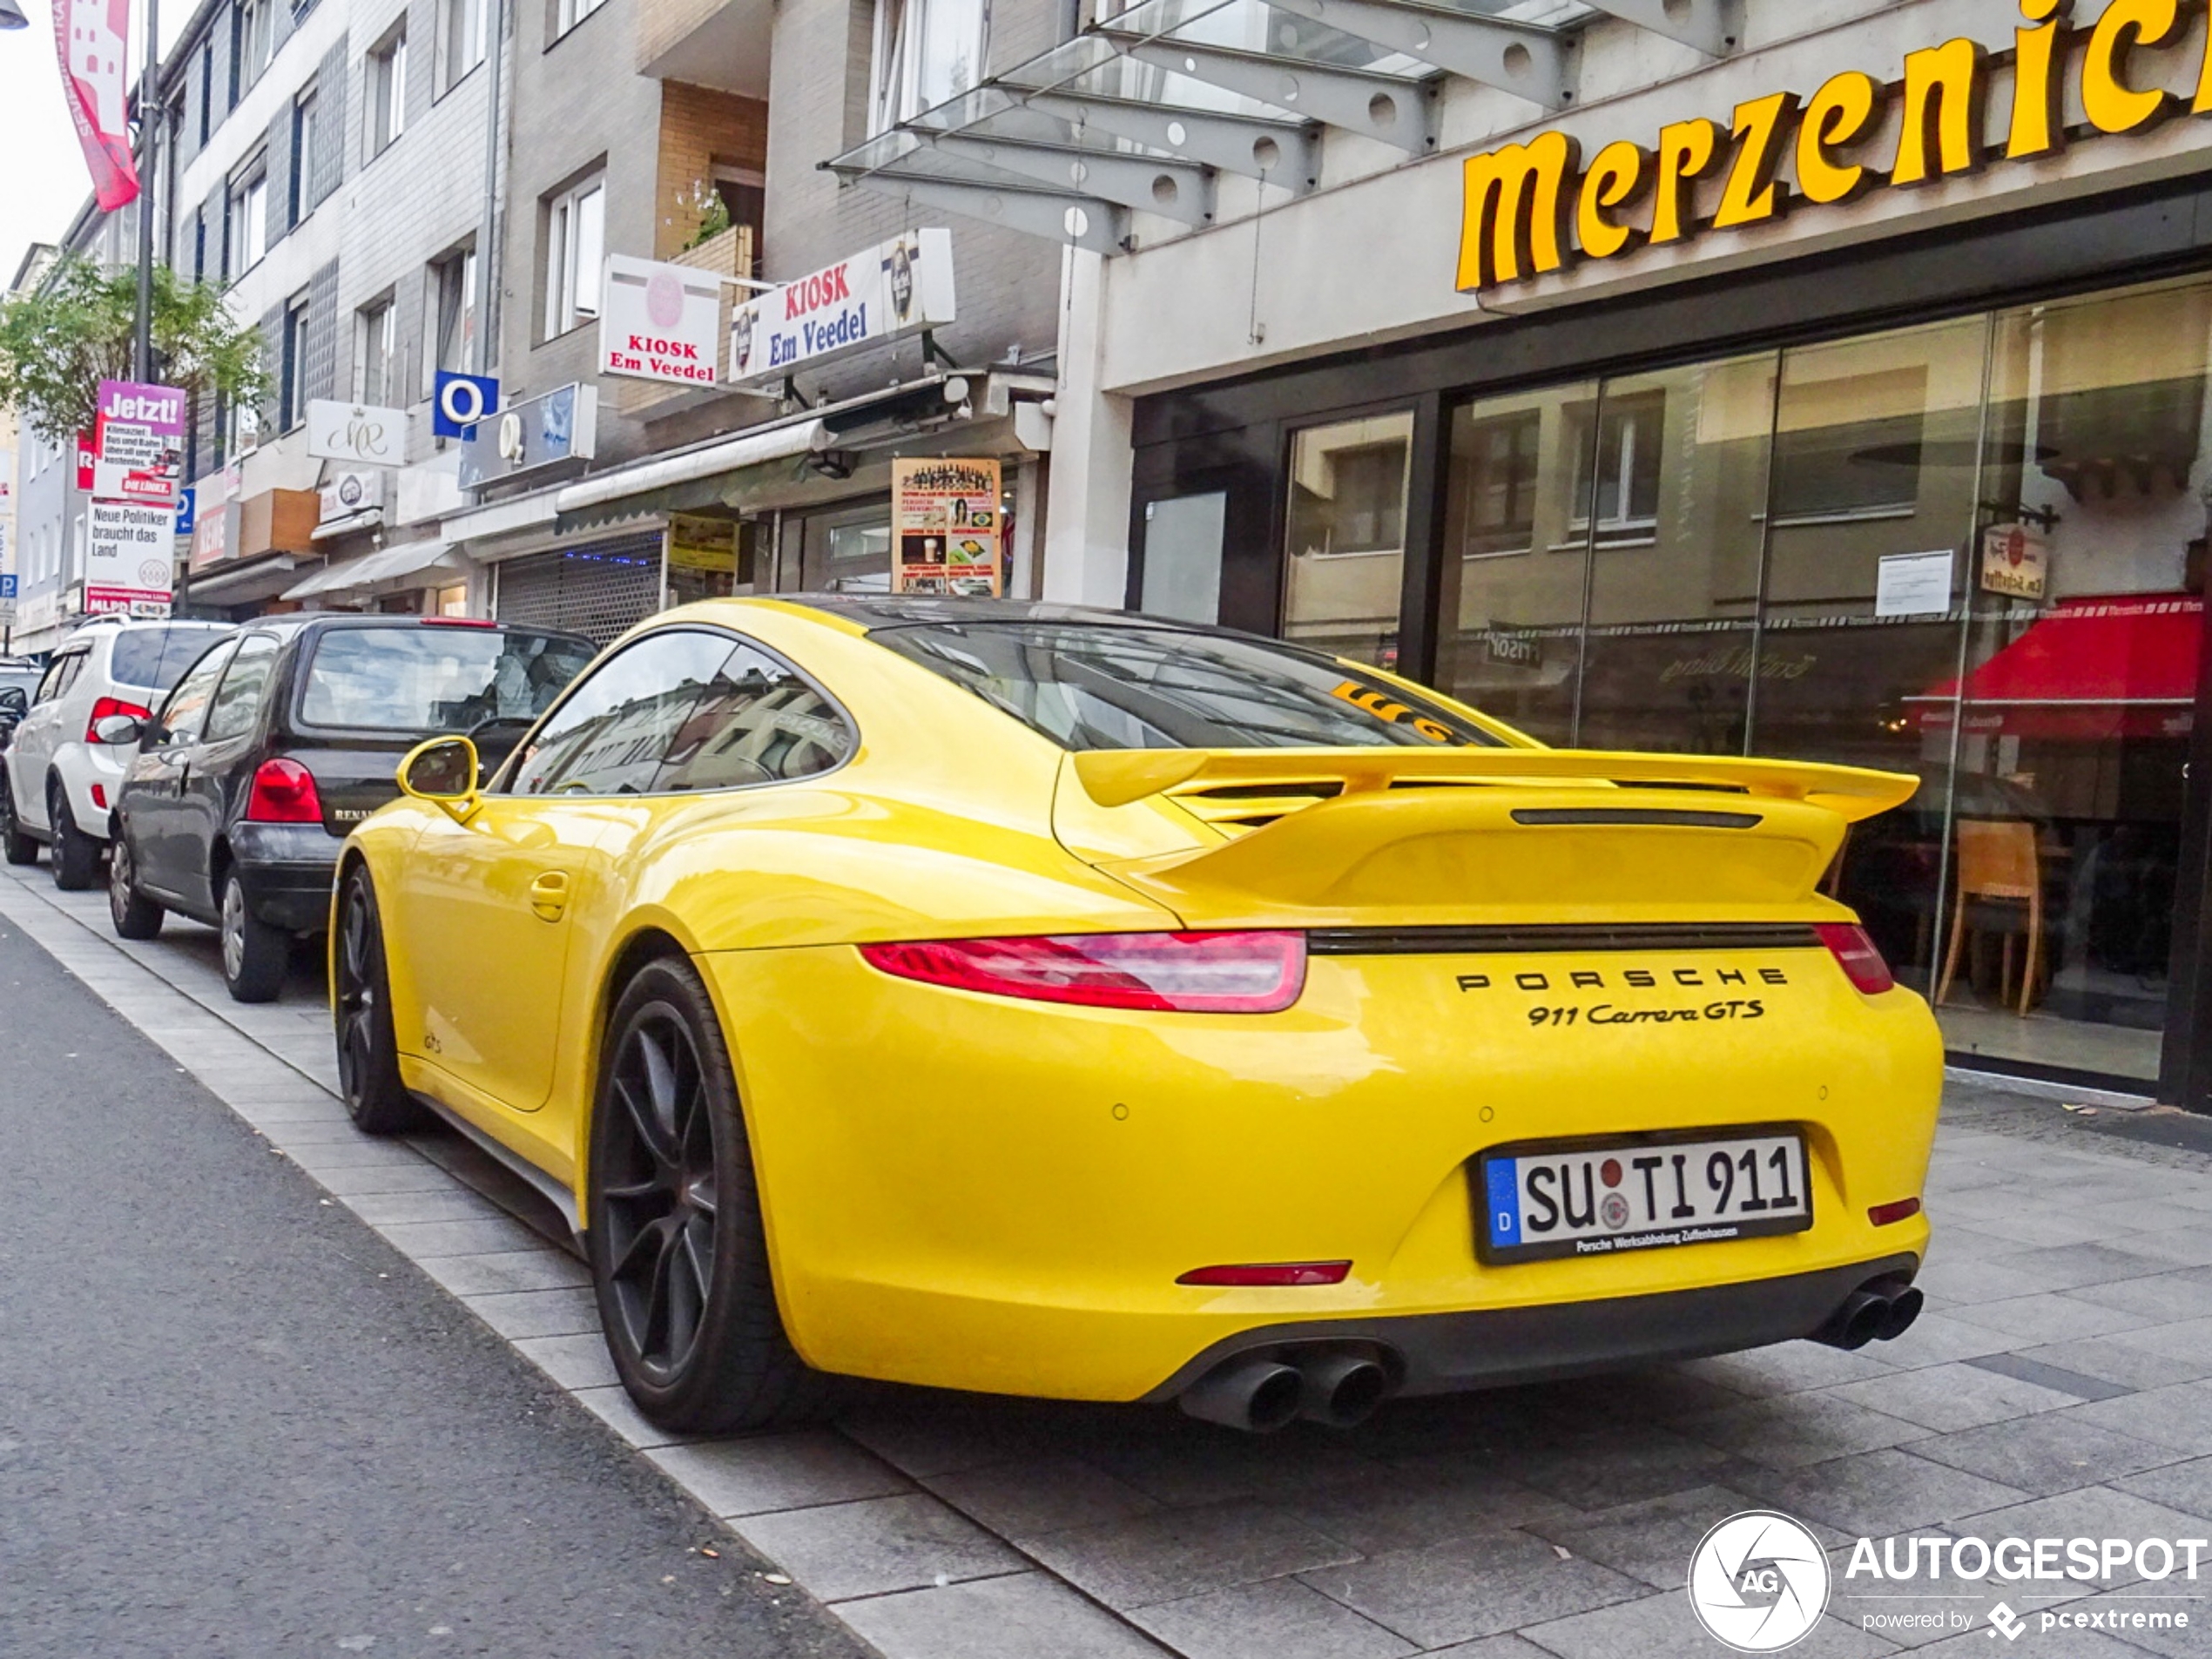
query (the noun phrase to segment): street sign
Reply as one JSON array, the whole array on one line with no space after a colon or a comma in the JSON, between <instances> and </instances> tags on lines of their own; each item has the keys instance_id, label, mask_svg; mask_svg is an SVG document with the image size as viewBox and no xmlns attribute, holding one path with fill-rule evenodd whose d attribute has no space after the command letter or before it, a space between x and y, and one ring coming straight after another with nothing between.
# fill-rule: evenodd
<instances>
[{"instance_id":1,"label":"street sign","mask_svg":"<svg viewBox=\"0 0 2212 1659\"><path fill-rule=\"evenodd\" d=\"M435 436L462 437L466 428L497 411L500 404L500 384L497 379L441 370L435 375L433 428Z\"/></svg>"},{"instance_id":2,"label":"street sign","mask_svg":"<svg viewBox=\"0 0 2212 1659\"><path fill-rule=\"evenodd\" d=\"M180 490L176 515L175 533L180 536L191 536L195 531L197 499L199 486L196 484Z\"/></svg>"},{"instance_id":3,"label":"street sign","mask_svg":"<svg viewBox=\"0 0 2212 1659\"><path fill-rule=\"evenodd\" d=\"M0 575L0 626L12 626L16 617L18 588L18 577L13 574Z\"/></svg>"}]
</instances>

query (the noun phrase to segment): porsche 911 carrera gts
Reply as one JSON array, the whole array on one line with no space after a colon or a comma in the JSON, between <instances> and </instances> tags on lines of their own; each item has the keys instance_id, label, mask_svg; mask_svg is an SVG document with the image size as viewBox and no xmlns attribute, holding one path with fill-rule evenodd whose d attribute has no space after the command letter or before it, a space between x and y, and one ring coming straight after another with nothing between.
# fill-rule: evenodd
<instances>
[{"instance_id":1,"label":"porsche 911 carrera gts","mask_svg":"<svg viewBox=\"0 0 2212 1659\"><path fill-rule=\"evenodd\" d=\"M401 767L404 794L348 838L334 901L332 988L344 1095L360 1128L388 1134L437 1113L534 1179L584 1240L614 1363L642 1411L673 1430L725 1431L807 1413L839 1374L1035 1397L1167 1403L1241 1428L1358 1421L1384 1399L1588 1373L1811 1337L1847 1347L1900 1334L1914 1318L1942 1054L1934 1021L1819 882L1851 825L1903 802L1912 779L1841 767L1737 759L1559 752L1386 673L1284 643L1140 617L1028 604L842 595L711 601L654 617L587 669L489 781L466 738L426 743Z\"/></svg>"}]
</instances>

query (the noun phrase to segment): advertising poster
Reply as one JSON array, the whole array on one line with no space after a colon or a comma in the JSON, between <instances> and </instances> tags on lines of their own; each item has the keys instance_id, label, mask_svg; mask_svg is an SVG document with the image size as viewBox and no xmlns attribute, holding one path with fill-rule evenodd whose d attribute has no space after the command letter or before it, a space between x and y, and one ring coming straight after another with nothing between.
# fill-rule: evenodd
<instances>
[{"instance_id":1,"label":"advertising poster","mask_svg":"<svg viewBox=\"0 0 2212 1659\"><path fill-rule=\"evenodd\" d=\"M1001 464L996 459L927 458L894 461L894 591L968 597L996 597L1001 593L1002 536Z\"/></svg>"},{"instance_id":2,"label":"advertising poster","mask_svg":"<svg viewBox=\"0 0 2212 1659\"><path fill-rule=\"evenodd\" d=\"M121 613L134 617L166 617L170 612L174 572L175 513L172 506L95 500L88 505L89 523L84 606L87 614Z\"/></svg>"},{"instance_id":3,"label":"advertising poster","mask_svg":"<svg viewBox=\"0 0 2212 1659\"><path fill-rule=\"evenodd\" d=\"M154 384L105 380L100 382L94 435L95 455L93 492L96 499L152 503L173 509L182 473L188 408L187 395L180 388Z\"/></svg>"},{"instance_id":4,"label":"advertising poster","mask_svg":"<svg viewBox=\"0 0 2212 1659\"><path fill-rule=\"evenodd\" d=\"M130 0L55 0L53 19L65 99L92 179L97 204L103 212L112 212L137 199L140 190L132 157L128 114L128 46Z\"/></svg>"},{"instance_id":5,"label":"advertising poster","mask_svg":"<svg viewBox=\"0 0 2212 1659\"><path fill-rule=\"evenodd\" d=\"M2020 523L1993 526L1984 532L1980 586L1985 592L2040 602L2046 597L2048 543L2045 537Z\"/></svg>"}]
</instances>

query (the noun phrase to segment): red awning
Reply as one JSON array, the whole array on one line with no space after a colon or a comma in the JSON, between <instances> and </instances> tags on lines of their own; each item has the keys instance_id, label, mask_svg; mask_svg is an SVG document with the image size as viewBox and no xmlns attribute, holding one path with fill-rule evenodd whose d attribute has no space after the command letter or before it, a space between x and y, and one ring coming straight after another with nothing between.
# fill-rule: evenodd
<instances>
[{"instance_id":1,"label":"red awning","mask_svg":"<svg viewBox=\"0 0 2212 1659\"><path fill-rule=\"evenodd\" d=\"M2169 595L2069 600L2033 623L2025 633L1966 676L1965 723L1970 733L2080 740L2184 736L2191 728L2203 628L2203 599ZM1954 678L1911 700L1923 729L1948 728L1959 683Z\"/></svg>"}]
</instances>

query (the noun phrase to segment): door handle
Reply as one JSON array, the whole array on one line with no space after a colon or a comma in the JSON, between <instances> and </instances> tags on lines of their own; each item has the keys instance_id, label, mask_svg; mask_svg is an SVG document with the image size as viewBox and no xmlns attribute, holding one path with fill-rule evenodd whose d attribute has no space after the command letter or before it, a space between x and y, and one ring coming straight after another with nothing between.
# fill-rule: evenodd
<instances>
[{"instance_id":1,"label":"door handle","mask_svg":"<svg viewBox=\"0 0 2212 1659\"><path fill-rule=\"evenodd\" d=\"M550 922L560 921L569 897L569 877L565 872L550 871L539 875L530 882L529 892L532 911L539 919Z\"/></svg>"}]
</instances>

